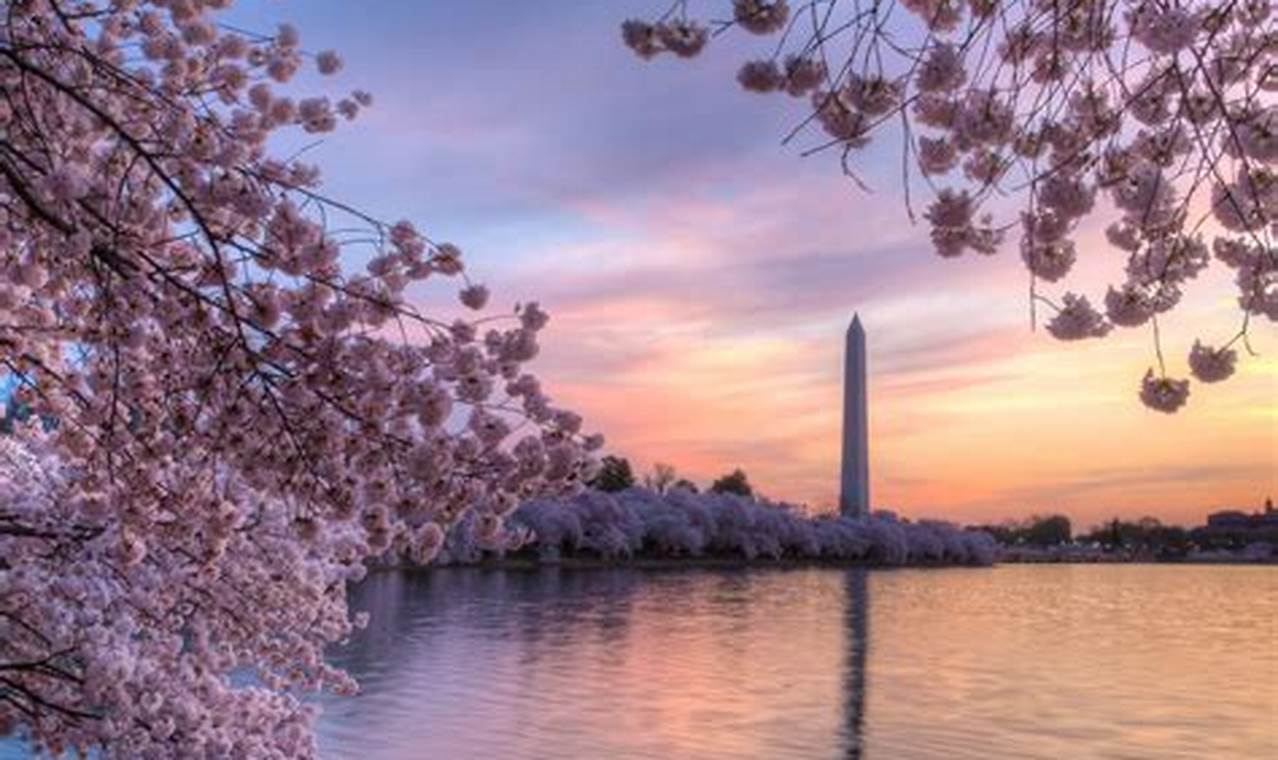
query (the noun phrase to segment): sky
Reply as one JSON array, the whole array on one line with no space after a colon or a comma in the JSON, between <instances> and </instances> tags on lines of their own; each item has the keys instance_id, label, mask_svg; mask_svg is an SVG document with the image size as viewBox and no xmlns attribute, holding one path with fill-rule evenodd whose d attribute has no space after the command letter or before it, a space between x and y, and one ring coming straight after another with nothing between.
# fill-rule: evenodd
<instances>
[{"instance_id":1,"label":"sky","mask_svg":"<svg viewBox=\"0 0 1278 760\"><path fill-rule=\"evenodd\" d=\"M1013 240L997 256L942 261L930 251L926 226L912 224L902 201L899 142L887 136L855 158L868 192L844 178L834 156L799 156L817 137L784 147L780 139L805 115L800 101L741 92L733 74L744 57L771 52L759 39L719 39L696 61L638 60L618 40L621 19L664 11L662 0L453 0L448 3L244 0L230 21L267 32L283 18L297 23L308 50L338 49L347 64L337 77L298 86L372 90L377 102L358 120L307 149L307 158L323 167L329 193L386 218L411 218L435 240L453 240L465 250L470 276L489 285L499 306L537 299L552 315L535 368L554 401L577 411L641 472L662 461L701 484L740 466L761 494L823 510L837 503L843 335L853 314L859 313L868 335L872 490L873 505L907 515L978 523L1060 511L1082 528L1112 517L1152 516L1190 526L1218 508L1257 508L1268 494L1278 497L1278 328L1253 322L1254 357L1243 357L1236 378L1216 386L1193 385L1189 406L1173 417L1149 411L1136 399L1140 377L1156 358L1148 331L1121 331L1104 340L1065 345L1031 326L1027 279ZM1219 266L1194 282L1181 308L1161 324L1171 375L1187 375L1185 356L1194 338L1221 344L1239 328L1228 272ZM1082 234L1076 288L1098 301L1123 266L1097 229Z\"/></svg>"}]
</instances>

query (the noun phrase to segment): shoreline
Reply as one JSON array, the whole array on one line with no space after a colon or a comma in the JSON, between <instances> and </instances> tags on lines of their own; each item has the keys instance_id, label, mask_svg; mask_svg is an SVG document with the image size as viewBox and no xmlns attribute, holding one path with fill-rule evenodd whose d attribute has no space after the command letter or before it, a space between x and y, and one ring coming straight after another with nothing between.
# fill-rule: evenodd
<instances>
[{"instance_id":1,"label":"shoreline","mask_svg":"<svg viewBox=\"0 0 1278 760\"><path fill-rule=\"evenodd\" d=\"M370 569L382 570L430 571L452 569L477 569L517 571L630 569L653 570L690 569L799 569L812 568L893 570L902 569L935 569L958 568L976 569L989 566L938 561L901 564L886 563L870 560L854 560L794 558L692 557L644 557L613 559L589 557L571 557L551 561L534 558L491 558L469 563L457 562L422 566L398 563L378 566Z\"/></svg>"},{"instance_id":2,"label":"shoreline","mask_svg":"<svg viewBox=\"0 0 1278 760\"><path fill-rule=\"evenodd\" d=\"M1214 565L1242 565L1255 566L1278 565L1278 558L1272 557L1263 559L1257 558L1181 558L1169 559L1147 558L1023 558L1002 559L994 563L1012 565L1047 564L1103 565L1108 564L1175 565L1207 566Z\"/></svg>"},{"instance_id":3,"label":"shoreline","mask_svg":"<svg viewBox=\"0 0 1278 760\"><path fill-rule=\"evenodd\" d=\"M895 564L866 560L827 560L803 558L687 557L645 557L614 559L587 557L571 557L552 561L535 558L492 558L470 563L459 562L424 566L399 563L377 565L369 569L375 571L391 571L427 572L436 570L475 569L528 572L546 570L595 570L618 569L658 570L699 569L746 570L763 569L792 570L813 568L832 569L900 570L980 569L1008 565L1099 565L1103 564L1178 565L1278 566L1278 558L1259 559L1239 558L1217 559L1084 558L1000 559L989 565L954 563L941 561Z\"/></svg>"}]
</instances>

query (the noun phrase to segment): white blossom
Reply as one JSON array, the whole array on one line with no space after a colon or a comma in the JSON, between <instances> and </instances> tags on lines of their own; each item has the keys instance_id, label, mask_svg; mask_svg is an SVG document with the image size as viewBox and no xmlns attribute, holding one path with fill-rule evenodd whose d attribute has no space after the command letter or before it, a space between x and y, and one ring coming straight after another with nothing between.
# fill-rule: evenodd
<instances>
[{"instance_id":1,"label":"white blossom","mask_svg":"<svg viewBox=\"0 0 1278 760\"><path fill-rule=\"evenodd\" d=\"M1084 296L1067 293L1062 298L1064 305L1047 324L1047 330L1058 339L1068 341L1103 337L1112 329L1111 325L1095 310Z\"/></svg>"}]
</instances>

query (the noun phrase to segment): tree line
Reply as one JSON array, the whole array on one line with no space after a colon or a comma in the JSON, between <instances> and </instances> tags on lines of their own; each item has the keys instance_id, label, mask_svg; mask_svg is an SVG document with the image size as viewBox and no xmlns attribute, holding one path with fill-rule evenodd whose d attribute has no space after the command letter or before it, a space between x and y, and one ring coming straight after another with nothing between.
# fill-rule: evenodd
<instances>
[{"instance_id":1,"label":"tree line","mask_svg":"<svg viewBox=\"0 0 1278 760\"><path fill-rule=\"evenodd\" d=\"M597 473L587 485L604 492L613 493L626 490L639 484L629 460L622 456L608 455L602 458ZM700 489L695 482L679 475L674 467L666 463L659 462L654 464L651 471L642 477L642 485L661 495L676 489L699 493ZM754 495L754 490L742 468L737 468L714 480L708 488L708 492L734 494L749 497Z\"/></svg>"},{"instance_id":2,"label":"tree line","mask_svg":"<svg viewBox=\"0 0 1278 760\"><path fill-rule=\"evenodd\" d=\"M1278 544L1278 530L1230 530L1202 526L1191 528L1165 524L1156 517L1146 516L1133 520L1125 520L1115 517L1076 535L1072 531L1070 518L1062 514L1032 515L1022 520L1009 520L998 524L977 526L1003 545L1046 547L1075 543L1097 546L1107 551L1123 551L1168 558L1183 557L1194 549L1235 550L1257 541Z\"/></svg>"}]
</instances>

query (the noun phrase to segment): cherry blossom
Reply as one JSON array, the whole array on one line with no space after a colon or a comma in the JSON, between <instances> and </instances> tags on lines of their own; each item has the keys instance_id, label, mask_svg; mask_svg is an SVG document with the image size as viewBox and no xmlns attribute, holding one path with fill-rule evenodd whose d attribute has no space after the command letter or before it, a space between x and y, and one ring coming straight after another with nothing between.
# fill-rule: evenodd
<instances>
[{"instance_id":1,"label":"cherry blossom","mask_svg":"<svg viewBox=\"0 0 1278 760\"><path fill-rule=\"evenodd\" d=\"M1107 291L1105 299L1106 314L1113 324L1125 327L1134 327L1147 323L1155 313L1155 305L1143 289L1129 284L1117 290L1111 286Z\"/></svg>"},{"instance_id":2,"label":"cherry blossom","mask_svg":"<svg viewBox=\"0 0 1278 760\"><path fill-rule=\"evenodd\" d=\"M814 134L805 155L829 151L857 182L855 156L883 132L899 135L906 186L921 177L933 196L922 212L936 254L950 259L969 251L996 253L1013 224L987 216L995 198L1010 197L1020 203L1019 251L1032 279L1031 300L1037 303L1049 286L1066 288L1080 258L1112 258L1124 277L1107 288L1104 299L1109 326L1157 328L1154 317L1177 307L1197 276L1216 261L1233 270L1240 321L1236 334L1250 354L1249 332L1258 321L1278 322L1278 104L1278 29L1270 0L1210 0L1196 3L1118 0L1066 4L1045 0L1014 3L997 0L908 0L889 4L823 0L797 5L759 0L702 0L715 40L734 28L775 38L737 74L740 87L759 93L787 91L783 60L820 61L821 79L813 85L810 109L785 142ZM1104 225L1109 246L1080 247L1080 227L1094 218ZM698 3L676 2L665 15L687 21ZM1072 334L1084 323L1060 317L1048 332ZM1162 333L1151 328L1155 354L1162 356ZM661 52L634 45L627 30L627 42L645 57Z\"/></svg>"},{"instance_id":3,"label":"cherry blossom","mask_svg":"<svg viewBox=\"0 0 1278 760\"><path fill-rule=\"evenodd\" d=\"M827 77L827 73L824 63L817 59L810 57L794 55L787 57L784 68L785 72L783 77L786 90L790 95L797 96L807 94L821 85Z\"/></svg>"},{"instance_id":4,"label":"cherry blossom","mask_svg":"<svg viewBox=\"0 0 1278 760\"><path fill-rule=\"evenodd\" d=\"M481 316L491 296L468 280L460 247L430 238L409 221L388 222L325 195L317 167L271 152L272 137L286 132L325 134L372 105L370 94L298 93L293 78L307 66L332 75L343 68L337 53L307 53L294 26L254 35L218 24L230 0L28 0L8 4L0 34L0 381L12 387L13 435L0 439L0 723L42 752L119 758L210 757L294 758L314 756L312 690L352 693L357 684L324 661L324 650L364 621L348 614L344 591L379 557L431 561L463 519L482 520L486 535L499 535L512 506L529 497L571 493L594 467L589 451L602 445L577 416L557 407L527 369L549 316L535 303ZM460 291L455 309L424 310L409 295L434 288ZM692 53L695 26L668 26L654 44Z\"/></svg>"},{"instance_id":5,"label":"cherry blossom","mask_svg":"<svg viewBox=\"0 0 1278 760\"><path fill-rule=\"evenodd\" d=\"M459 296L462 303L469 308L476 310L481 310L486 306L489 298L489 293L486 287L479 285L469 285L461 291Z\"/></svg>"},{"instance_id":6,"label":"cherry blossom","mask_svg":"<svg viewBox=\"0 0 1278 760\"><path fill-rule=\"evenodd\" d=\"M627 46L638 55L646 60L652 58L664 49L657 31L656 25L646 23L635 19L625 21L622 26L623 38Z\"/></svg>"},{"instance_id":7,"label":"cherry blossom","mask_svg":"<svg viewBox=\"0 0 1278 760\"><path fill-rule=\"evenodd\" d=\"M326 75L331 75L336 73L341 69L343 62L339 55L334 51L328 50L320 53L316 58L317 67L320 73Z\"/></svg>"},{"instance_id":8,"label":"cherry blossom","mask_svg":"<svg viewBox=\"0 0 1278 760\"><path fill-rule=\"evenodd\" d=\"M1194 376L1202 382L1207 383L1219 382L1226 379L1234 373L1237 356L1235 351L1227 348L1217 349L1202 345L1200 341L1195 341L1189 356L1189 365Z\"/></svg>"},{"instance_id":9,"label":"cherry blossom","mask_svg":"<svg viewBox=\"0 0 1278 760\"><path fill-rule=\"evenodd\" d=\"M692 57L698 54L708 41L708 32L706 28L696 23L683 20L678 20L657 25L656 31L658 39L665 48L680 57Z\"/></svg>"},{"instance_id":10,"label":"cherry blossom","mask_svg":"<svg viewBox=\"0 0 1278 760\"><path fill-rule=\"evenodd\" d=\"M960 55L954 44L943 43L935 45L921 62L916 75L916 86L919 92L936 92L957 90L964 83L967 73Z\"/></svg>"},{"instance_id":11,"label":"cherry blossom","mask_svg":"<svg viewBox=\"0 0 1278 760\"><path fill-rule=\"evenodd\" d=\"M745 29L755 34L770 34L783 28L789 19L790 9L786 0L733 0L733 12L735 21Z\"/></svg>"},{"instance_id":12,"label":"cherry blossom","mask_svg":"<svg viewBox=\"0 0 1278 760\"><path fill-rule=\"evenodd\" d=\"M996 560L999 550L989 533L967 530L937 520L905 521L884 510L858 518L809 513L797 505L759 500L732 494L694 493L677 487L660 494L643 487L612 494L589 489L569 498L539 498L516 508L499 532L482 515L471 513L448 535L436 561L444 564L471 565L493 557L530 556L549 564L568 558L623 560L636 557L672 558L712 556L763 559L858 561L889 565L941 563L987 565Z\"/></svg>"},{"instance_id":13,"label":"cherry blossom","mask_svg":"<svg viewBox=\"0 0 1278 760\"><path fill-rule=\"evenodd\" d=\"M920 171L928 175L937 175L946 173L955 167L958 161L958 151L950 141L945 138L930 138L924 137L919 140L918 146Z\"/></svg>"},{"instance_id":14,"label":"cherry blossom","mask_svg":"<svg viewBox=\"0 0 1278 760\"><path fill-rule=\"evenodd\" d=\"M1151 368L1143 378L1140 393L1141 400L1149 408L1166 413L1172 413L1176 411L1186 403L1189 393L1189 381L1156 376Z\"/></svg>"},{"instance_id":15,"label":"cherry blossom","mask_svg":"<svg viewBox=\"0 0 1278 760\"><path fill-rule=\"evenodd\" d=\"M1108 333L1112 327L1091 305L1085 297L1066 292L1062 298L1064 305L1047 324L1047 331L1060 340L1076 340L1094 337L1102 337Z\"/></svg>"},{"instance_id":16,"label":"cherry blossom","mask_svg":"<svg viewBox=\"0 0 1278 760\"><path fill-rule=\"evenodd\" d=\"M785 78L775 61L767 60L749 61L742 65L737 78L743 88L751 92L766 93L776 90L784 84Z\"/></svg>"},{"instance_id":17,"label":"cherry blossom","mask_svg":"<svg viewBox=\"0 0 1278 760\"><path fill-rule=\"evenodd\" d=\"M1073 241L1064 239L1049 241L1038 240L1031 238L1022 240L1022 255L1027 267L1036 277L1048 282L1055 282L1065 277L1076 262L1076 251Z\"/></svg>"}]
</instances>

